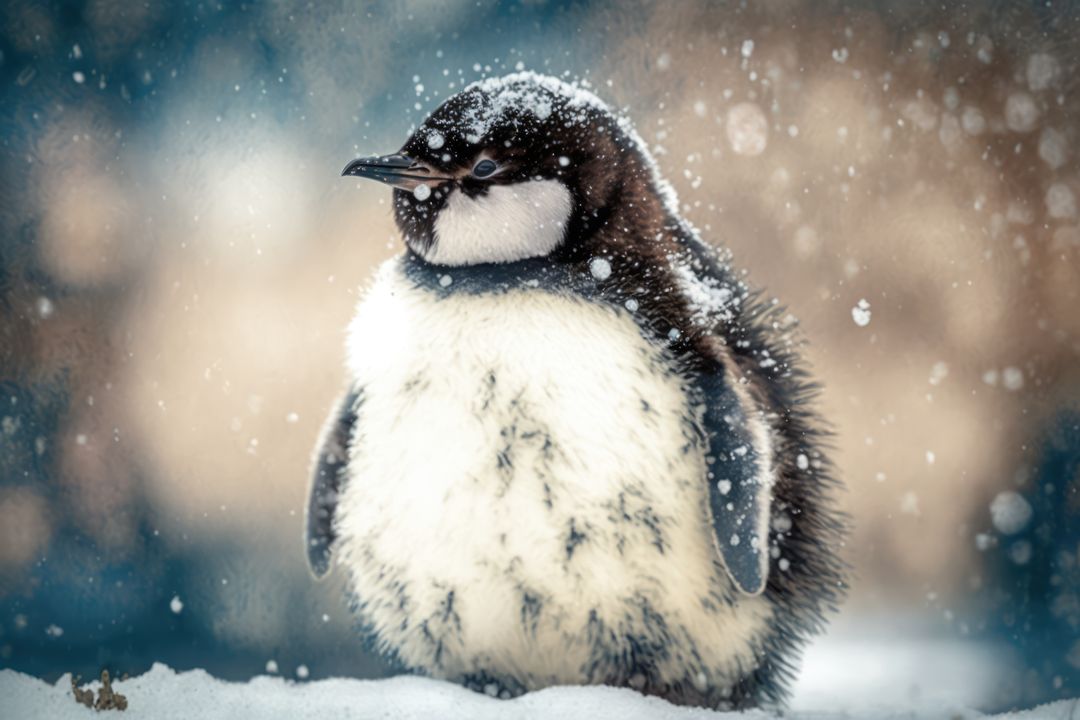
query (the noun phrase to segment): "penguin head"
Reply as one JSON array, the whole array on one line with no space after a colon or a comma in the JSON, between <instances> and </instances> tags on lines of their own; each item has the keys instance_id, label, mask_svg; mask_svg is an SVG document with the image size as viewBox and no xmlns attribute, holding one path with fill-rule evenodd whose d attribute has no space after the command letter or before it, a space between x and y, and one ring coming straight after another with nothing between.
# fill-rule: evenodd
<instances>
[{"instance_id":1,"label":"penguin head","mask_svg":"<svg viewBox=\"0 0 1080 720\"><path fill-rule=\"evenodd\" d=\"M394 216L408 247L430 263L452 266L510 262L541 256L568 260L581 254L590 234L604 223L618 202L642 202L640 193L631 201L627 193L637 179L655 190L654 174L633 130L592 93L551 77L526 72L477 82L447 100L424 120L397 154L353 160L341 174L374 179L394 186Z\"/></svg>"}]
</instances>

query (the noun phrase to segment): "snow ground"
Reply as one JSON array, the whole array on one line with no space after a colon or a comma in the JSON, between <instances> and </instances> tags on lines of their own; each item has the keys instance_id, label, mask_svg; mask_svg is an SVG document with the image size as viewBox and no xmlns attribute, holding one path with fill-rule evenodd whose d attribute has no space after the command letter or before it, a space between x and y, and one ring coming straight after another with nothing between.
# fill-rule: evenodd
<instances>
[{"instance_id":1,"label":"snow ground","mask_svg":"<svg viewBox=\"0 0 1080 720\"><path fill-rule=\"evenodd\" d=\"M558 687L535 692L513 700L497 700L445 682L419 677L400 677L383 680L330 679L300 684L278 677L261 676L243 684L220 681L199 670L178 673L159 663L144 675L114 683L114 689L127 697L129 707L118 720L189 720L193 718L232 720L255 718L262 720L323 720L333 718L404 720L436 718L443 720L539 720L543 718L694 720L715 720L735 718L763 720L780 716L760 711L729 713L678 707L656 698L644 697L628 689L601 687ZM1080 700L1064 701L1017 713L992 716L954 706L927 707L925 700L891 708L795 709L782 716L787 720L927 719L972 720L994 717L1000 720L1070 720L1080 715ZM97 712L75 703L66 674L55 685L9 670L0 670L0 701L5 719L44 718L67 720L101 717Z\"/></svg>"},{"instance_id":2,"label":"snow ground","mask_svg":"<svg viewBox=\"0 0 1080 720\"><path fill-rule=\"evenodd\" d=\"M280 677L261 676L245 683L224 683L199 670L178 673L159 663L146 674L114 683L114 689L127 697L129 707L117 720L214 718L244 720L352 718L398 720L437 718L444 720L539 720L543 718L698 720L743 719L762 720L780 717L760 710L741 714L680 707L624 689L601 687L554 687L508 701L496 700L452 684L420 677L400 677L384 680L329 679L299 683ZM970 708L991 706L996 693L1019 676L999 647L935 635L925 624L889 617L890 622L841 619L807 651L789 710L782 717L786 720L900 720L972 720L990 718L1017 720L1074 720L1080 717L1080 700L1065 701L1014 714L986 715ZM99 717L96 712L74 703L68 675L54 685L10 670L0 670L0 717L69 720ZM295 668L281 668L291 675Z\"/></svg>"},{"instance_id":3,"label":"snow ground","mask_svg":"<svg viewBox=\"0 0 1080 720\"><path fill-rule=\"evenodd\" d=\"M841 702L843 709L863 711L874 708L978 708L1007 706L1008 690L1015 690L1021 671L1011 660L1015 657L1008 646L944 635L921 617L883 616L853 617L842 614L823 636L806 648L790 706L799 711L835 710Z\"/></svg>"}]
</instances>

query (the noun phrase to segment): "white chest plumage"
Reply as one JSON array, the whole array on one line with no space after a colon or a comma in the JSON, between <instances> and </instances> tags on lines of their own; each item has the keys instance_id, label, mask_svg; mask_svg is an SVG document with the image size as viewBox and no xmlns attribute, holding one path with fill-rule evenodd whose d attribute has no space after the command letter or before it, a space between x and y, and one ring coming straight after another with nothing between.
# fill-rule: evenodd
<instances>
[{"instance_id":1,"label":"white chest plumage","mask_svg":"<svg viewBox=\"0 0 1080 720\"><path fill-rule=\"evenodd\" d=\"M737 596L719 563L707 518L704 450L697 415L664 349L646 340L629 313L569 295L528 288L497 294L436 294L414 286L390 260L361 304L348 336L349 370L363 400L350 450L348 479L337 509L337 560L347 570L362 616L384 648L394 650L406 664L452 680L480 673L513 677L527 689L558 683L632 682L634 654L660 647L649 662L663 681L716 685L738 676L737 666L748 667L770 614L764 598Z\"/></svg>"}]
</instances>

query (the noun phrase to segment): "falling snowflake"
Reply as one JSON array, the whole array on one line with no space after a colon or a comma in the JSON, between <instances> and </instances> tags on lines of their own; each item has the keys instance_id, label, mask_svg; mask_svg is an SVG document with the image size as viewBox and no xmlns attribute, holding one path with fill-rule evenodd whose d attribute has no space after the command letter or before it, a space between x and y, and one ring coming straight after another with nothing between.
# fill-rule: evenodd
<instances>
[{"instance_id":1,"label":"falling snowflake","mask_svg":"<svg viewBox=\"0 0 1080 720\"><path fill-rule=\"evenodd\" d=\"M1026 71L1026 77L1029 88L1033 91L1045 90L1054 83L1061 71L1060 65L1054 56L1043 53L1038 53L1031 56L1028 61Z\"/></svg>"},{"instance_id":2,"label":"falling snowflake","mask_svg":"<svg viewBox=\"0 0 1080 720\"><path fill-rule=\"evenodd\" d=\"M589 270L591 274L595 279L603 281L610 277L612 270L610 262L607 259L600 257L590 259L589 266Z\"/></svg>"},{"instance_id":3,"label":"falling snowflake","mask_svg":"<svg viewBox=\"0 0 1080 720\"><path fill-rule=\"evenodd\" d=\"M1001 375L1002 384L1007 390L1014 391L1020 390L1024 384L1024 376L1022 371L1018 368L1010 366L1003 369Z\"/></svg>"},{"instance_id":4,"label":"falling snowflake","mask_svg":"<svg viewBox=\"0 0 1080 720\"><path fill-rule=\"evenodd\" d=\"M744 102L736 105L727 112L726 134L733 151L737 154L745 156L755 156L763 153L767 145L768 121L764 113L756 103Z\"/></svg>"},{"instance_id":5,"label":"falling snowflake","mask_svg":"<svg viewBox=\"0 0 1080 720\"><path fill-rule=\"evenodd\" d=\"M1018 493L1013 491L1005 491L998 494L990 504L991 521L1000 534L1013 535L1024 529L1030 521L1033 515L1033 509L1026 499Z\"/></svg>"},{"instance_id":6,"label":"falling snowflake","mask_svg":"<svg viewBox=\"0 0 1080 720\"><path fill-rule=\"evenodd\" d=\"M865 327L870 323L871 317L870 303L865 299L860 299L856 305L851 310L852 319L858 327Z\"/></svg>"},{"instance_id":7,"label":"falling snowflake","mask_svg":"<svg viewBox=\"0 0 1080 720\"><path fill-rule=\"evenodd\" d=\"M1025 92L1015 92L1008 97L1005 108L1005 121L1010 130L1023 133L1030 132L1035 128L1039 115L1039 110L1032 96Z\"/></svg>"}]
</instances>

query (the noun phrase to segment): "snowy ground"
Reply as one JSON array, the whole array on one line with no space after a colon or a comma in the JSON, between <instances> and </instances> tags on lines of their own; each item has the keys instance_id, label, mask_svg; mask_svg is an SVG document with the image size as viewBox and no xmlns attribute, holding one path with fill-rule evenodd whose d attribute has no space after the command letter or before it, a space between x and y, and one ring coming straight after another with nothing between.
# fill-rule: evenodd
<instances>
[{"instance_id":1,"label":"snowy ground","mask_svg":"<svg viewBox=\"0 0 1080 720\"><path fill-rule=\"evenodd\" d=\"M221 682L200 670L178 673L159 663L142 676L114 683L114 689L126 696L129 705L122 720L216 718L225 720L268 719L382 718L389 720L436 717L441 720L574 718L603 719L651 718L679 720L729 718L776 718L762 711L740 714L682 708L623 689L592 687L551 688L508 701L496 700L444 682L411 676L373 681L342 679L297 682L280 677L261 676L246 683ZM828 634L809 647L786 720L846 718L964 720L992 717L1020 720L1074 720L1080 718L1080 700L1062 702L1011 715L985 715L971 708L992 706L999 695L1018 675L1000 648L977 642L948 639L922 621L891 615L887 618L839 618ZM0 713L3 718L54 718L61 720L93 717L95 712L75 703L67 675L54 685L7 670L0 670ZM296 668L281 668L283 673L293 674Z\"/></svg>"},{"instance_id":2,"label":"snowy ground","mask_svg":"<svg viewBox=\"0 0 1080 720\"><path fill-rule=\"evenodd\" d=\"M443 720L503 720L553 718L587 718L591 720L646 718L680 720L730 718L770 718L777 717L760 711L737 714L676 707L656 698L643 697L630 690L600 687L572 687L552 688L507 701L496 700L444 682L415 677L404 677L375 681L332 679L300 684L280 678L258 677L247 683L223 683L200 670L178 673L159 663L144 675L114 684L115 689L127 696L129 706L120 719L189 720L193 718L233 720L248 718L292 720L338 718L380 718L395 720L439 718ZM49 718L60 720L96 717L98 713L75 703L67 675L54 686L5 669L0 672L0 691L6 718ZM783 716L788 720L852 718L947 718L961 720L990 717L967 709L939 707L935 710L908 706L888 709L792 711ZM1064 701L1025 712L995 717L1019 720L1067 720L1080 715L1080 701Z\"/></svg>"},{"instance_id":3,"label":"snowy ground","mask_svg":"<svg viewBox=\"0 0 1080 720\"><path fill-rule=\"evenodd\" d=\"M946 636L923 617L900 616L894 613L886 616L851 616L841 614L830 628L828 634L810 645L804 656L791 704L792 708L804 711L835 710L838 706L850 710L864 710L876 707L961 708L1001 707L1007 705L1008 691L1014 689L1020 672L1010 661L1009 647Z\"/></svg>"}]
</instances>

